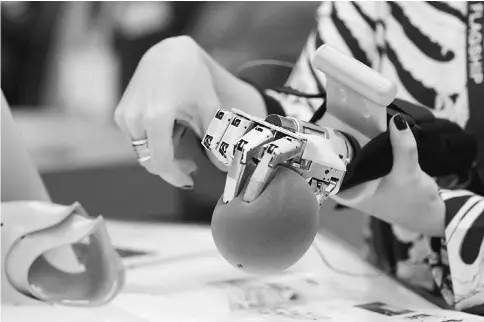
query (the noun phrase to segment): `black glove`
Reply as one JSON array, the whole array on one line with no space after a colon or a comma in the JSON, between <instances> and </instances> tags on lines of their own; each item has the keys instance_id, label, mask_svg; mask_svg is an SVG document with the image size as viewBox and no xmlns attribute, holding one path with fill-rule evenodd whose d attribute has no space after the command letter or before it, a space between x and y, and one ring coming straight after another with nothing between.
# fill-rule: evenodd
<instances>
[{"instance_id":1,"label":"black glove","mask_svg":"<svg viewBox=\"0 0 484 322\"><path fill-rule=\"evenodd\" d=\"M461 129L458 125L448 120L435 118L429 109L396 99L387 109L388 121L397 113L401 113L407 121L416 139L419 157L419 163L423 171L433 177L441 177L449 175L457 175L460 183L467 181L477 159L477 138ZM355 157L348 166L340 191L346 190L359 184L385 176L391 171L393 163L392 149L388 130L374 138L363 149L358 149Z\"/></svg>"}]
</instances>

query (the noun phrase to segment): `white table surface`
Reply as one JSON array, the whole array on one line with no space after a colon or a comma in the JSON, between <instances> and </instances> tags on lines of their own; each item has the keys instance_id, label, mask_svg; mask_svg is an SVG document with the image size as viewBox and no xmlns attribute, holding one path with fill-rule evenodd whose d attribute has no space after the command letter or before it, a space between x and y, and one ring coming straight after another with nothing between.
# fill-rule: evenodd
<instances>
[{"instance_id":1,"label":"white table surface","mask_svg":"<svg viewBox=\"0 0 484 322\"><path fill-rule=\"evenodd\" d=\"M443 317L450 317L449 313L441 310L370 266L330 235L319 235L313 246L301 260L284 274L276 276L252 276L232 267L222 259L215 248L209 228L174 224L158 224L109 222L108 226L112 239L117 247L147 251L152 255L126 259L127 275L126 285L120 295L106 306L89 309L45 306L27 307L2 306L2 322L44 321L75 322L94 321L144 322L153 321L296 321L295 315L305 316L305 320L330 321L399 321L398 317L388 317L354 307L354 305L378 301L417 312L433 312L435 320L426 319L421 321L444 321ZM362 276L350 276L336 272L322 261L315 247L317 247L332 267ZM286 287L283 293L274 290ZM297 295L297 300L290 300L292 295ZM467 317L464 321L472 321Z\"/></svg>"}]
</instances>

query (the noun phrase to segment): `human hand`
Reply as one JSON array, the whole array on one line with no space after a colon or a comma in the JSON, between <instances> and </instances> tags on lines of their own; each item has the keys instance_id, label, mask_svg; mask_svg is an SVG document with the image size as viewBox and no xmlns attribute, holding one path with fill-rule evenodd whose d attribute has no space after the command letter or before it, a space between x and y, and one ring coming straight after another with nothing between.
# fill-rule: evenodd
<instances>
[{"instance_id":1,"label":"human hand","mask_svg":"<svg viewBox=\"0 0 484 322\"><path fill-rule=\"evenodd\" d=\"M445 204L440 196L436 182L420 168L416 141L407 123L401 115L395 115L390 122L389 129L394 161L392 169L388 175L381 179L374 193L356 206L357 209L385 221L413 231L432 236L443 236L445 225Z\"/></svg>"},{"instance_id":2,"label":"human hand","mask_svg":"<svg viewBox=\"0 0 484 322\"><path fill-rule=\"evenodd\" d=\"M140 163L150 172L160 176L170 184L180 187L190 187L194 184L189 174L196 170L196 166L192 160L176 160L174 154L173 133L175 124L177 120L189 126L197 135L201 136L220 104L208 68L204 63L196 43L187 37L177 37L163 41L151 48L142 58L115 112L115 118L116 122L126 136L133 140L148 139L149 145L150 159Z\"/></svg>"},{"instance_id":3,"label":"human hand","mask_svg":"<svg viewBox=\"0 0 484 322\"><path fill-rule=\"evenodd\" d=\"M180 123L190 127L201 139L207 129L217 109L222 106L228 109L237 108L259 116L265 113L263 100L255 89L232 75L216 62L191 38L184 36L164 40L153 47L142 58L115 112L115 121L127 137L132 141L148 139L149 158L141 163L149 172L159 176L174 186L189 188L193 187L193 181L189 174L197 170L194 161L175 159L174 146L176 145L175 124ZM209 156L213 163L222 170L226 170L222 164Z\"/></svg>"}]
</instances>

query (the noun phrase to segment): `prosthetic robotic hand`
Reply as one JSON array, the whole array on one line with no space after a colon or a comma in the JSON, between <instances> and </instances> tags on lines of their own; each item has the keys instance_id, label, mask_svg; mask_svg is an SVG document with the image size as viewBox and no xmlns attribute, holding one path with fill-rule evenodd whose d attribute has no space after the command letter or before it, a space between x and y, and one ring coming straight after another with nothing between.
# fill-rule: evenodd
<instances>
[{"instance_id":1,"label":"prosthetic robotic hand","mask_svg":"<svg viewBox=\"0 0 484 322\"><path fill-rule=\"evenodd\" d=\"M41 202L19 202L2 203L1 243L2 247L2 305L48 305L52 304L82 306L92 306L104 304L114 298L124 283L124 269L120 258L111 243L102 217L93 218L88 216L79 204L65 206Z\"/></svg>"},{"instance_id":2,"label":"prosthetic robotic hand","mask_svg":"<svg viewBox=\"0 0 484 322\"><path fill-rule=\"evenodd\" d=\"M308 182L320 204L330 196L336 194L340 187L348 162L352 159L353 149L347 136L341 132L329 128L319 127L313 124L292 118L275 115L270 115L264 120L235 109L231 112L224 110L218 110L203 140L204 147L215 155L219 161L230 166L227 177L223 198L225 204L237 197L246 183L247 185L242 199L249 203L257 199L265 187L272 179L279 165L285 166L301 174Z\"/></svg>"},{"instance_id":3,"label":"prosthetic robotic hand","mask_svg":"<svg viewBox=\"0 0 484 322\"><path fill-rule=\"evenodd\" d=\"M317 232L319 207L330 196L343 204L355 206L374 192L381 178L391 170L393 162L387 124L392 115L399 111L406 117L417 140L422 169L432 175L460 174L469 169L476 155L475 141L464 133L458 126L448 121L435 119L426 109L395 100L396 86L376 72L351 57L342 54L324 44L317 52L313 62L315 67L326 74L326 112L317 125L285 116L270 115L264 120L237 110L218 110L202 141L203 146L220 161L229 166L224 193L212 216L212 231L215 242L221 254L233 265L251 272L271 272L285 269L297 262L309 248ZM313 203L302 194L313 194Z\"/></svg>"}]
</instances>

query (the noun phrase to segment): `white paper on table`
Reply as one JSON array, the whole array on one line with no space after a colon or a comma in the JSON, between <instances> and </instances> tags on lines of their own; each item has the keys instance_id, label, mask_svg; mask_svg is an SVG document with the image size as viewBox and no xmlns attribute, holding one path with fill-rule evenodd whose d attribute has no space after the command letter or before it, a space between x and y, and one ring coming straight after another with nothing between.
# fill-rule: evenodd
<instances>
[{"instance_id":1,"label":"white paper on table","mask_svg":"<svg viewBox=\"0 0 484 322\"><path fill-rule=\"evenodd\" d=\"M263 322L270 321L274 322L305 321L355 322L401 322L403 321L412 322L483 322L484 318L460 312L444 310L409 310L404 307L390 306L383 303L368 303L375 308L384 308L379 312L370 311L359 307L362 303L347 301L331 301L319 302L315 301L304 305L278 307L268 310L260 310L257 312L245 312L236 317L235 315L230 321L245 322Z\"/></svg>"},{"instance_id":2,"label":"white paper on table","mask_svg":"<svg viewBox=\"0 0 484 322\"><path fill-rule=\"evenodd\" d=\"M187 294L177 299L164 297L136 295L119 298L116 305L133 305L133 310L127 310L151 322L159 321L202 322L258 322L309 321L326 321L343 322L347 321L370 322L412 321L423 322L483 322L484 318L455 311L428 309L408 309L405 305L401 306L390 305L383 302L370 302L349 300L315 299L308 301L282 301L278 304L268 301L264 305L248 307L229 308L225 306L220 306L220 302L228 299L214 298L212 292L207 292L206 300L202 301L194 294ZM373 306L373 311L361 308L362 305Z\"/></svg>"}]
</instances>

